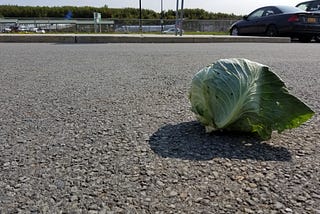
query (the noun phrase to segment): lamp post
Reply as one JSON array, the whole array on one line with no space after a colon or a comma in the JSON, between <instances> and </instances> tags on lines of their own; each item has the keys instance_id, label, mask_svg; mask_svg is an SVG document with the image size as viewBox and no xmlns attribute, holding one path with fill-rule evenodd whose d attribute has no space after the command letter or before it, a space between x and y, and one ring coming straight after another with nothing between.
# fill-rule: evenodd
<instances>
[{"instance_id":1,"label":"lamp post","mask_svg":"<svg viewBox=\"0 0 320 214\"><path fill-rule=\"evenodd\" d=\"M163 14L164 16L163 11L163 0L161 0L161 12L160 10L161 14L160 18L161 28L161 34L163 31Z\"/></svg>"},{"instance_id":2,"label":"lamp post","mask_svg":"<svg viewBox=\"0 0 320 214\"><path fill-rule=\"evenodd\" d=\"M182 30L183 16L184 2L184 0L182 0L181 5L181 10L180 14L181 12L180 17L180 36L182 36Z\"/></svg>"}]
</instances>

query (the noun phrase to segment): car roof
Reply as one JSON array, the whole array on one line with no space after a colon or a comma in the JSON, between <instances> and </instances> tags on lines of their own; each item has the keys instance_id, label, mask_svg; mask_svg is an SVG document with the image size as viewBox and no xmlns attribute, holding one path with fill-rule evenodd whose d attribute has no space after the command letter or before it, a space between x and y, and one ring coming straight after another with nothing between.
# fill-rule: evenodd
<instances>
[{"instance_id":1,"label":"car roof","mask_svg":"<svg viewBox=\"0 0 320 214\"><path fill-rule=\"evenodd\" d=\"M283 13L292 13L307 12L299 8L293 6L281 5L268 5L270 6L266 6L258 8L255 11L256 11L257 10L269 8L276 8L282 12ZM252 12L251 13L255 12L254 11Z\"/></svg>"}]
</instances>

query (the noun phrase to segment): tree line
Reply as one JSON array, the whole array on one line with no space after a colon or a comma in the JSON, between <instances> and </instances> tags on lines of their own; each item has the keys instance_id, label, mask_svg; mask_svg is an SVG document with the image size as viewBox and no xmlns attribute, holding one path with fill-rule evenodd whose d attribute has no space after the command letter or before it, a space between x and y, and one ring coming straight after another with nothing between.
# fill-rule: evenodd
<instances>
[{"instance_id":1,"label":"tree line","mask_svg":"<svg viewBox=\"0 0 320 214\"><path fill-rule=\"evenodd\" d=\"M5 5L0 5L0 17L31 18L43 18L47 17L54 18L93 18L93 13L96 12L101 13L101 18L120 19L139 19L140 15L140 10L136 8L110 8L107 6L97 8L88 6L83 7L67 6L57 7L35 6L27 6ZM214 13L206 11L202 9L184 9L184 18L191 19L209 20L224 19L237 19L241 17L233 14L219 13ZM172 10L164 11L162 13L158 13L152 10L146 9L142 9L141 15L142 19L175 19L176 15L176 11Z\"/></svg>"}]
</instances>

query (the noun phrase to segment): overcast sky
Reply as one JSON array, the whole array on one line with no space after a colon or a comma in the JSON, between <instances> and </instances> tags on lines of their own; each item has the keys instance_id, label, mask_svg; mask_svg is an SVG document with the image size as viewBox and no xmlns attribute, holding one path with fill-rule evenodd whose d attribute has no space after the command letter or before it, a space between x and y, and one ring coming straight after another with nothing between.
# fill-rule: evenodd
<instances>
[{"instance_id":1,"label":"overcast sky","mask_svg":"<svg viewBox=\"0 0 320 214\"><path fill-rule=\"evenodd\" d=\"M237 15L244 15L259 7L263 6L274 5L289 5L293 6L305 0L237 0L184 0L184 8L200 8L212 12L233 13ZM68 5L77 6L88 6L101 7L106 5L110 8L119 8L128 7L139 8L139 0L0 0L0 5L10 4L10 5L33 6L64 6ZM159 12L161 7L161 0L141 0L142 4L142 8L149 9ZM173 9L173 11L176 7L176 0L162 0L163 2L164 10ZM180 3L183 0L179 0Z\"/></svg>"}]
</instances>

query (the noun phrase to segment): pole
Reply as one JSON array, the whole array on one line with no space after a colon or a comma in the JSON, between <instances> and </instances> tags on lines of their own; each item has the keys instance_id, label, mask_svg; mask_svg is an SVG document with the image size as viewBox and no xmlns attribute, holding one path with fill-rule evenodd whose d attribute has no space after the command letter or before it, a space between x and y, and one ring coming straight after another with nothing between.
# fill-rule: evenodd
<instances>
[{"instance_id":1,"label":"pole","mask_svg":"<svg viewBox=\"0 0 320 214\"><path fill-rule=\"evenodd\" d=\"M97 12L94 12L94 32L97 33Z\"/></svg>"},{"instance_id":2,"label":"pole","mask_svg":"<svg viewBox=\"0 0 320 214\"><path fill-rule=\"evenodd\" d=\"M141 0L139 0L139 30L141 34L142 32L142 11L141 4Z\"/></svg>"},{"instance_id":3,"label":"pole","mask_svg":"<svg viewBox=\"0 0 320 214\"><path fill-rule=\"evenodd\" d=\"M176 5L176 15L175 30L175 34L177 37L178 31L178 20L179 18L178 11L179 7L178 9L179 5L179 0L177 0Z\"/></svg>"},{"instance_id":4,"label":"pole","mask_svg":"<svg viewBox=\"0 0 320 214\"><path fill-rule=\"evenodd\" d=\"M181 15L180 20L180 36L182 36L182 28L183 30L182 25L183 21L183 17L184 13L183 15L184 4L184 0L182 0L181 5L181 10L180 14L181 12L180 17Z\"/></svg>"},{"instance_id":5,"label":"pole","mask_svg":"<svg viewBox=\"0 0 320 214\"><path fill-rule=\"evenodd\" d=\"M163 0L161 0L161 15L160 19L162 20L160 20L161 26L161 34L163 31L163 14L164 16L163 11Z\"/></svg>"}]
</instances>

